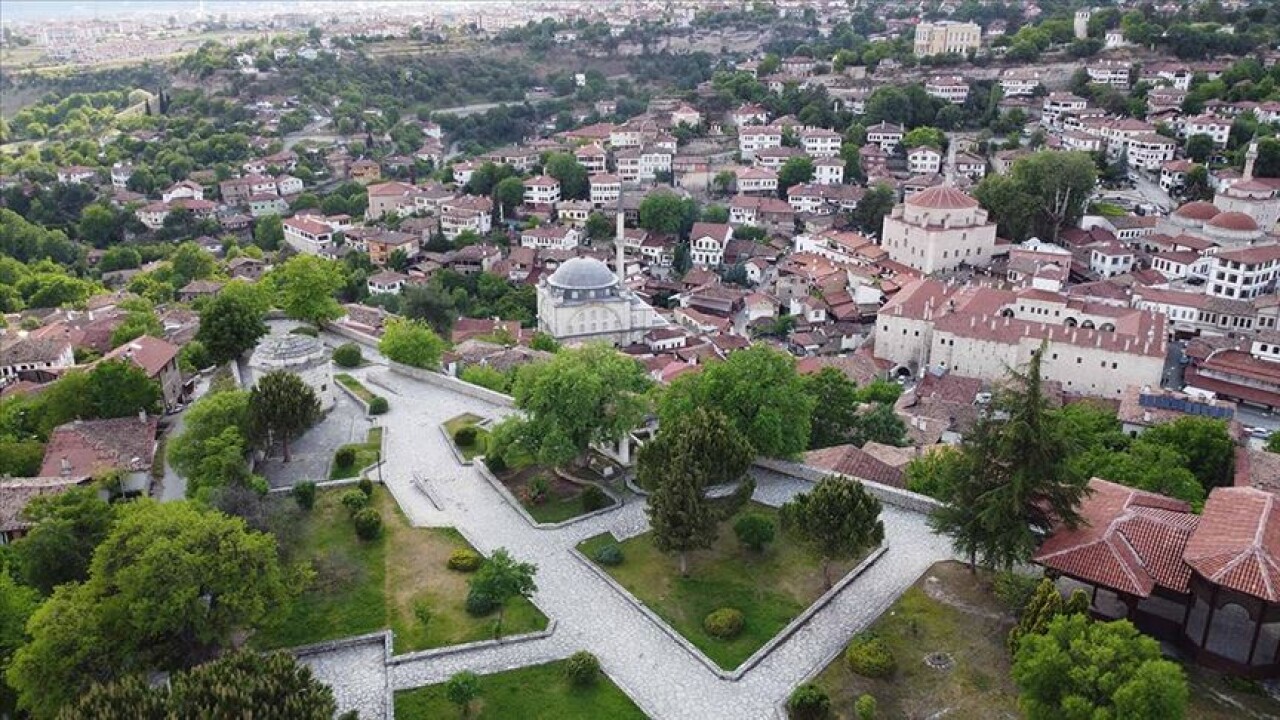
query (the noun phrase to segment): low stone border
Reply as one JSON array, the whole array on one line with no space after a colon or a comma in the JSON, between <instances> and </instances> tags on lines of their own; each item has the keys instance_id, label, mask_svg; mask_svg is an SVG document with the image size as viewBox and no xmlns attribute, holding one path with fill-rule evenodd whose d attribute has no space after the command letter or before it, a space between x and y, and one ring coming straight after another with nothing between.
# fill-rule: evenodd
<instances>
[{"instance_id":1,"label":"low stone border","mask_svg":"<svg viewBox=\"0 0 1280 720\"><path fill-rule=\"evenodd\" d=\"M474 464L476 458L482 458L484 456L477 456L471 459L466 459L446 428L443 423L437 426L443 437L447 446L448 446L458 463L465 466L470 466Z\"/></svg>"},{"instance_id":2,"label":"low stone border","mask_svg":"<svg viewBox=\"0 0 1280 720\"><path fill-rule=\"evenodd\" d=\"M624 501L612 491L602 486L592 483L615 501L613 504L557 523L541 523L536 520L511 493L509 489L499 480L492 473L484 462L473 463L473 465L490 485L501 495L508 504L520 514L525 521L535 528L552 530L572 525L619 509L624 505Z\"/></svg>"},{"instance_id":3,"label":"low stone border","mask_svg":"<svg viewBox=\"0 0 1280 720\"><path fill-rule=\"evenodd\" d=\"M749 657L731 671L723 669L655 612L614 579L611 575L575 547L569 549L572 556L612 587L619 595L653 622L687 652L722 679L736 682L800 629L853 581L874 564L888 549L887 545L881 544L859 564Z\"/></svg>"},{"instance_id":4,"label":"low stone border","mask_svg":"<svg viewBox=\"0 0 1280 720\"><path fill-rule=\"evenodd\" d=\"M843 475L862 484L867 491L885 504L928 515L942 508L942 503L928 496L853 476ZM761 457L753 461L755 466L781 474L815 483L826 475L841 474L798 463Z\"/></svg>"},{"instance_id":5,"label":"low stone border","mask_svg":"<svg viewBox=\"0 0 1280 720\"><path fill-rule=\"evenodd\" d=\"M521 643L549 638L554 632L559 622L549 617L547 627L542 630L485 640L476 641L407 653L401 655L389 656L387 662L388 666L395 666L406 663L448 656L473 651Z\"/></svg>"},{"instance_id":6,"label":"low stone border","mask_svg":"<svg viewBox=\"0 0 1280 720\"><path fill-rule=\"evenodd\" d=\"M504 394L433 371L413 367L390 361L388 366L392 372L419 380L457 392L479 400L503 407L514 407L513 398L509 395Z\"/></svg>"},{"instance_id":7,"label":"low stone border","mask_svg":"<svg viewBox=\"0 0 1280 720\"><path fill-rule=\"evenodd\" d=\"M356 402L359 407L363 408L366 418L373 417L369 411L369 406L355 391L339 380L335 378L334 383L351 399Z\"/></svg>"}]
</instances>

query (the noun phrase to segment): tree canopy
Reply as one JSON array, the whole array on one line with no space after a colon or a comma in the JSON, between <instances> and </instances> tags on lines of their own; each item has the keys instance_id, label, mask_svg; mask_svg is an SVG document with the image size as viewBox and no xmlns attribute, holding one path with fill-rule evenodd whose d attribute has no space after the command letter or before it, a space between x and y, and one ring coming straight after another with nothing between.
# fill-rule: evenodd
<instances>
[{"instance_id":1,"label":"tree canopy","mask_svg":"<svg viewBox=\"0 0 1280 720\"><path fill-rule=\"evenodd\" d=\"M716 410L739 429L759 454L774 457L792 457L808 448L814 400L805 390L804 383L796 372L794 358L764 345L756 345L729 355L725 362L711 364L701 373L685 375L672 382L660 396L658 408L661 424L675 423L698 407Z\"/></svg>"},{"instance_id":2,"label":"tree canopy","mask_svg":"<svg viewBox=\"0 0 1280 720\"><path fill-rule=\"evenodd\" d=\"M824 579L828 588L833 584L829 574L829 565L833 561L851 558L864 549L882 542L884 537L884 524L880 519L881 503L868 493L861 483L842 476L830 475L821 479L812 491L799 493L780 508L780 519L784 531L811 547L821 556Z\"/></svg>"},{"instance_id":3,"label":"tree canopy","mask_svg":"<svg viewBox=\"0 0 1280 720\"><path fill-rule=\"evenodd\" d=\"M285 370L274 370L260 377L248 395L248 425L251 439L259 446L267 446L268 442L277 441L282 444L284 462L291 461L290 441L318 421L321 415L321 403L315 391L296 374Z\"/></svg>"},{"instance_id":4,"label":"tree canopy","mask_svg":"<svg viewBox=\"0 0 1280 720\"><path fill-rule=\"evenodd\" d=\"M440 358L446 346L443 340L423 321L392 318L385 326L383 335L379 343L379 351L390 360L413 367L425 369L434 369L438 367Z\"/></svg>"},{"instance_id":5,"label":"tree canopy","mask_svg":"<svg viewBox=\"0 0 1280 720\"><path fill-rule=\"evenodd\" d=\"M279 305L289 317L317 325L340 317L343 311L334 296L344 283L342 270L337 263L312 255L295 255L271 273L269 277L277 292Z\"/></svg>"}]
</instances>

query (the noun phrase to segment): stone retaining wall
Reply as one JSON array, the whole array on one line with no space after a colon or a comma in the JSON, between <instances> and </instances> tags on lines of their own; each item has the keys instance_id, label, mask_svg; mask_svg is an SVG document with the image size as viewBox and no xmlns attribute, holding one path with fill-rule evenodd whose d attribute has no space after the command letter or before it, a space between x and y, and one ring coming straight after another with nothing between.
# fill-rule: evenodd
<instances>
[{"instance_id":1,"label":"stone retaining wall","mask_svg":"<svg viewBox=\"0 0 1280 720\"><path fill-rule=\"evenodd\" d=\"M849 476L862 484L869 492L883 503L922 514L931 514L943 506L940 502L928 496L860 478ZM759 467L781 474L815 483L826 475L837 473L794 462L767 458L758 458L754 464Z\"/></svg>"},{"instance_id":2,"label":"stone retaining wall","mask_svg":"<svg viewBox=\"0 0 1280 720\"><path fill-rule=\"evenodd\" d=\"M387 664L391 666L412 662L436 658L495 647L515 644L548 638L554 633L557 623L555 619L550 619L547 626L543 630L486 640L477 641L413 652L388 657Z\"/></svg>"},{"instance_id":3,"label":"stone retaining wall","mask_svg":"<svg viewBox=\"0 0 1280 720\"><path fill-rule=\"evenodd\" d=\"M511 396L484 388L437 372L413 367L394 362L389 362L389 367L392 372L429 383L485 402L504 407L514 407L514 402Z\"/></svg>"}]
</instances>

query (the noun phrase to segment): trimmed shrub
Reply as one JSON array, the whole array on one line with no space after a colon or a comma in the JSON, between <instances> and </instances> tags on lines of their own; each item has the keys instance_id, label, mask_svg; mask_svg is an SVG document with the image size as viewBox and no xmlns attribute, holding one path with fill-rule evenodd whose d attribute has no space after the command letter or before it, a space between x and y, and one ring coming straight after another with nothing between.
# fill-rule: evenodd
<instances>
[{"instance_id":1,"label":"trimmed shrub","mask_svg":"<svg viewBox=\"0 0 1280 720\"><path fill-rule=\"evenodd\" d=\"M525 498L530 504L539 505L543 503L549 499L551 488L549 479L544 475L538 475L531 480L527 485L524 492Z\"/></svg>"},{"instance_id":2,"label":"trimmed shrub","mask_svg":"<svg viewBox=\"0 0 1280 720\"><path fill-rule=\"evenodd\" d=\"M496 474L501 473L507 470L507 464L501 455L484 455L484 463L492 473Z\"/></svg>"},{"instance_id":3,"label":"trimmed shrub","mask_svg":"<svg viewBox=\"0 0 1280 720\"><path fill-rule=\"evenodd\" d=\"M862 635L854 639L846 650L845 657L852 671L856 674L871 678L885 678L891 676L896 670L896 661L891 651L882 639L873 635Z\"/></svg>"},{"instance_id":4,"label":"trimmed shrub","mask_svg":"<svg viewBox=\"0 0 1280 720\"><path fill-rule=\"evenodd\" d=\"M595 485L589 485L582 491L581 500L584 510L588 512L602 509L611 505L613 501L601 488Z\"/></svg>"},{"instance_id":5,"label":"trimmed shrub","mask_svg":"<svg viewBox=\"0 0 1280 720\"><path fill-rule=\"evenodd\" d=\"M372 481L367 477L362 477L357 484L357 489L364 493L367 497L371 498L374 490Z\"/></svg>"},{"instance_id":6,"label":"trimmed shrub","mask_svg":"<svg viewBox=\"0 0 1280 720\"><path fill-rule=\"evenodd\" d=\"M380 513L375 508L367 507L354 514L353 518L357 536L363 540L373 540L381 536L383 524Z\"/></svg>"},{"instance_id":7,"label":"trimmed shrub","mask_svg":"<svg viewBox=\"0 0 1280 720\"><path fill-rule=\"evenodd\" d=\"M372 415L378 415L385 414L389 409L389 404L385 397L379 396L375 396L369 403L368 413Z\"/></svg>"},{"instance_id":8,"label":"trimmed shrub","mask_svg":"<svg viewBox=\"0 0 1280 720\"><path fill-rule=\"evenodd\" d=\"M478 553L472 550L460 548L452 552L447 562L448 569L460 572L468 573L477 570L483 564L484 558Z\"/></svg>"},{"instance_id":9,"label":"trimmed shrub","mask_svg":"<svg viewBox=\"0 0 1280 720\"><path fill-rule=\"evenodd\" d=\"M340 447L335 454L335 463L342 468L347 468L353 465L356 459L356 453L353 447Z\"/></svg>"},{"instance_id":10,"label":"trimmed shrub","mask_svg":"<svg viewBox=\"0 0 1280 720\"><path fill-rule=\"evenodd\" d=\"M475 427L469 425L458 428L455 432L453 437L456 444L463 447L468 447L474 444L477 438L477 431Z\"/></svg>"},{"instance_id":11,"label":"trimmed shrub","mask_svg":"<svg viewBox=\"0 0 1280 720\"><path fill-rule=\"evenodd\" d=\"M333 352L332 359L335 364L344 368L354 368L359 366L362 361L362 352L360 347L354 343L346 343L336 348Z\"/></svg>"},{"instance_id":12,"label":"trimmed shrub","mask_svg":"<svg viewBox=\"0 0 1280 720\"><path fill-rule=\"evenodd\" d=\"M775 539L775 527L772 521L760 514L750 513L741 516L734 522L733 529L740 543L754 551L758 552Z\"/></svg>"},{"instance_id":13,"label":"trimmed shrub","mask_svg":"<svg viewBox=\"0 0 1280 720\"><path fill-rule=\"evenodd\" d=\"M314 327L307 325L300 325L290 330L288 333L298 335L304 335L312 337L318 337L318 330Z\"/></svg>"},{"instance_id":14,"label":"trimmed shrub","mask_svg":"<svg viewBox=\"0 0 1280 720\"><path fill-rule=\"evenodd\" d=\"M340 497L340 502L348 511L353 517L357 513L367 508L369 504L369 496L358 489L352 489L344 492Z\"/></svg>"},{"instance_id":15,"label":"trimmed shrub","mask_svg":"<svg viewBox=\"0 0 1280 720\"><path fill-rule=\"evenodd\" d=\"M869 694L863 694L858 697L855 702L854 707L855 712L859 720L874 720L877 710L877 703L875 697Z\"/></svg>"},{"instance_id":16,"label":"trimmed shrub","mask_svg":"<svg viewBox=\"0 0 1280 720\"><path fill-rule=\"evenodd\" d=\"M486 616L497 608L497 602L492 596L484 592L472 589L468 594L465 604L466 613L476 617Z\"/></svg>"},{"instance_id":17,"label":"trimmed shrub","mask_svg":"<svg viewBox=\"0 0 1280 720\"><path fill-rule=\"evenodd\" d=\"M741 633L744 623L744 617L742 612L734 608L721 608L712 612L705 617L703 623L704 630L709 634L720 639L732 639Z\"/></svg>"},{"instance_id":18,"label":"trimmed shrub","mask_svg":"<svg viewBox=\"0 0 1280 720\"><path fill-rule=\"evenodd\" d=\"M615 543L611 543L598 549L594 555L594 560L598 563L605 566L616 566L621 564L625 560L624 555L619 545Z\"/></svg>"},{"instance_id":19,"label":"trimmed shrub","mask_svg":"<svg viewBox=\"0 0 1280 720\"><path fill-rule=\"evenodd\" d=\"M791 720L823 720L830 716L830 698L822 688L811 683L797 687L790 695L786 704L788 716Z\"/></svg>"},{"instance_id":20,"label":"trimmed shrub","mask_svg":"<svg viewBox=\"0 0 1280 720\"><path fill-rule=\"evenodd\" d=\"M578 651L567 659L564 672L571 685L581 688L593 686L597 681L600 670L599 660L592 654L586 651Z\"/></svg>"},{"instance_id":21,"label":"trimmed shrub","mask_svg":"<svg viewBox=\"0 0 1280 720\"><path fill-rule=\"evenodd\" d=\"M291 491L291 494L300 508L305 511L311 510L314 506L316 495L316 486L314 482L308 481L304 481L294 486Z\"/></svg>"}]
</instances>

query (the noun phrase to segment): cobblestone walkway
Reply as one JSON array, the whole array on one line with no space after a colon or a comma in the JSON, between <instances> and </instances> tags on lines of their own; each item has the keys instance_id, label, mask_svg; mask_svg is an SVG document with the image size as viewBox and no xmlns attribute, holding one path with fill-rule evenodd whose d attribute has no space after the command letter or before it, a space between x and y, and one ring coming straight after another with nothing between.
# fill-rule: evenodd
<instances>
[{"instance_id":1,"label":"cobblestone walkway","mask_svg":"<svg viewBox=\"0 0 1280 720\"><path fill-rule=\"evenodd\" d=\"M792 688L839 651L851 635L876 618L934 562L951 557L948 543L930 532L922 515L886 506L882 515L889 551L801 629L737 682L722 680L682 648L569 552L581 540L607 530L626 538L646 529L642 500L631 500L615 511L556 530L537 530L528 525L473 468L457 464L437 425L465 411L497 418L510 411L372 366L359 372L372 374L377 383L397 393L390 412L380 421L387 429L387 462L383 468L384 481L414 524L453 525L485 554L504 546L517 558L538 564L536 604L558 623L553 635L544 639L394 664L386 669L391 688L406 689L439 682L462 668L487 673L555 660L583 648L597 655L609 676L655 719L769 719ZM777 505L809 485L784 476L759 471L756 499ZM349 672L325 676L339 687L367 682L378 676L352 667ZM357 689L339 690L344 697L368 697ZM381 662L352 655L350 663ZM362 709L361 717L375 716Z\"/></svg>"}]
</instances>

